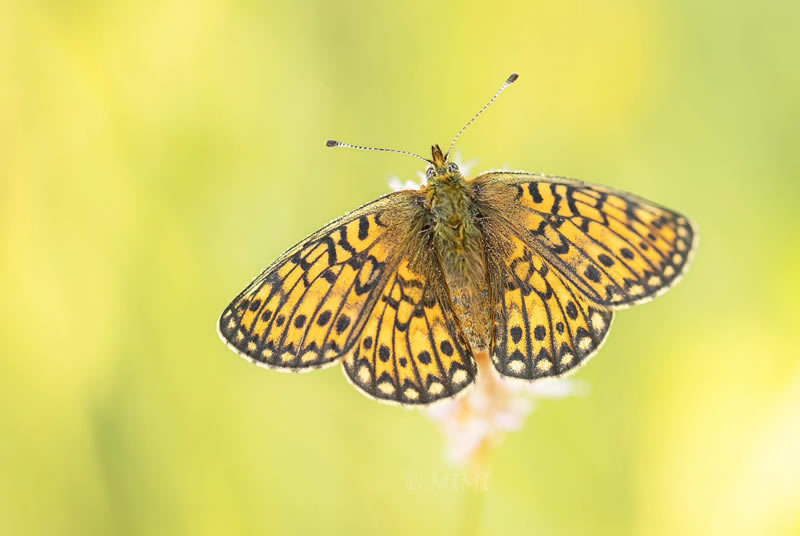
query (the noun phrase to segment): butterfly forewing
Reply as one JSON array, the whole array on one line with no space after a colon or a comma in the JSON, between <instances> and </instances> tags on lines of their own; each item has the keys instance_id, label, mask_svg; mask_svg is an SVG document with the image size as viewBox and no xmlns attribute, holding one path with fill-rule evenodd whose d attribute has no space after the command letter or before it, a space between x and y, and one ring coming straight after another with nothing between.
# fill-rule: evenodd
<instances>
[{"instance_id":1,"label":"butterfly forewing","mask_svg":"<svg viewBox=\"0 0 800 536\"><path fill-rule=\"evenodd\" d=\"M280 369L297 370L319 367L334 362L346 349L346 343L359 318L365 314L372 294L390 269L390 254L402 238L398 229L389 225L392 209L405 201L402 192L385 196L331 223L285 253L253 281L224 311L219 322L219 330L224 339L241 354L256 362Z\"/></svg>"},{"instance_id":2,"label":"butterfly forewing","mask_svg":"<svg viewBox=\"0 0 800 536\"><path fill-rule=\"evenodd\" d=\"M506 213L510 225L524 228L523 238L529 245L595 304L610 308L619 308L646 301L666 290L678 280L687 266L694 249L696 232L692 222L682 215L629 194L573 180L521 172L497 172L483 175L474 180L490 195L493 189L502 190L514 200L512 209Z\"/></svg>"}]
</instances>

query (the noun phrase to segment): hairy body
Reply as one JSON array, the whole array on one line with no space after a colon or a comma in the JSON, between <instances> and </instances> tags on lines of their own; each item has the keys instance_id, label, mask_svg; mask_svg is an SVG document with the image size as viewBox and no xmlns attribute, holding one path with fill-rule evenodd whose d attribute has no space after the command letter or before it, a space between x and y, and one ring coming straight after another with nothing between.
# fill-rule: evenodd
<instances>
[{"instance_id":1,"label":"hairy body","mask_svg":"<svg viewBox=\"0 0 800 536\"><path fill-rule=\"evenodd\" d=\"M429 229L438 260L443 271L454 309L474 351L489 349L489 336L491 324L490 311L490 294L487 285L488 276L484 233L482 229L481 214L473 189L473 182L467 182L455 166L447 167L440 149L437 144L433 148L433 160L437 173L433 175L423 193L428 211Z\"/></svg>"}]
</instances>

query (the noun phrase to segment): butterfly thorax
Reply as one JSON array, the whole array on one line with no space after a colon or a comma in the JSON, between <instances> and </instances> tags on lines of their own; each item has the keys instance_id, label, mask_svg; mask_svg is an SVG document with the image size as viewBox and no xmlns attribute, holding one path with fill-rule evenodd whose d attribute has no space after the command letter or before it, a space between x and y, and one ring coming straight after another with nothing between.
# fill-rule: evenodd
<instances>
[{"instance_id":1,"label":"butterfly thorax","mask_svg":"<svg viewBox=\"0 0 800 536\"><path fill-rule=\"evenodd\" d=\"M488 315L489 310L483 236L477 222L477 210L471 198L469 186L458 170L443 170L431 178L426 193L430 212L434 243L456 313L474 349L487 346L489 320Z\"/></svg>"},{"instance_id":2,"label":"butterfly thorax","mask_svg":"<svg viewBox=\"0 0 800 536\"><path fill-rule=\"evenodd\" d=\"M464 284L473 285L483 280L485 272L483 259L482 236L475 222L475 213L466 183L458 171L432 177L426 192L431 215L434 243L444 268L449 274Z\"/></svg>"}]
</instances>

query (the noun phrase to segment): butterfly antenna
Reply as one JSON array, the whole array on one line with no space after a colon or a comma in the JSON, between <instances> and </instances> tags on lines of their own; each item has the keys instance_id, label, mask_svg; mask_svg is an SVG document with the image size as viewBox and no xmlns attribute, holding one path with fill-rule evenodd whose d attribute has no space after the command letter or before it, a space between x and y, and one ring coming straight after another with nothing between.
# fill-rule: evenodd
<instances>
[{"instance_id":1,"label":"butterfly antenna","mask_svg":"<svg viewBox=\"0 0 800 536\"><path fill-rule=\"evenodd\" d=\"M516 73L512 73L506 80L496 93L489 101L457 134L451 143L445 156L445 160L446 162L456 142L464 131L493 103L506 88L516 81L519 75Z\"/></svg>"},{"instance_id":2,"label":"butterfly antenna","mask_svg":"<svg viewBox=\"0 0 800 536\"><path fill-rule=\"evenodd\" d=\"M413 152L401 150L372 147L360 146L346 143L335 140L326 140L326 147L344 147L363 150L395 153L413 156L422 160L429 164L433 164L433 162Z\"/></svg>"}]
</instances>

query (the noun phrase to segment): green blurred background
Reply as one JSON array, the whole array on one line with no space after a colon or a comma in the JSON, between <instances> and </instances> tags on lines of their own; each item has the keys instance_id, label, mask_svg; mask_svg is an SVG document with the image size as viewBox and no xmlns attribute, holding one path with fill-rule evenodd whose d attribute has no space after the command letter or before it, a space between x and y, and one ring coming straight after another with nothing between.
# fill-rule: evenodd
<instances>
[{"instance_id":1,"label":"green blurred background","mask_svg":"<svg viewBox=\"0 0 800 536\"><path fill-rule=\"evenodd\" d=\"M476 533L597 534L800 534L799 195L800 8L796 2L444 2L440 3L192 1L134 2L83 1L0 3L0 349L0 532L4 534L266 534L319 532L341 534L461 533L466 515ZM214 325L219 312L248 281L282 251L329 220L386 192L388 177L413 178L420 162L399 156L323 148L327 138L420 151L448 140L514 70L520 79L462 139L458 149L481 168L512 167L576 177L629 190L691 215L702 229L700 250L684 282L652 304L621 313L600 356L576 376L592 387L589 396L542 402L521 431L510 435L493 456L487 488L477 499L464 490L435 487L434 479L460 473L444 464L440 431L424 414L369 402L346 383L338 368L296 377L261 370L238 358L218 340Z\"/></svg>"}]
</instances>

